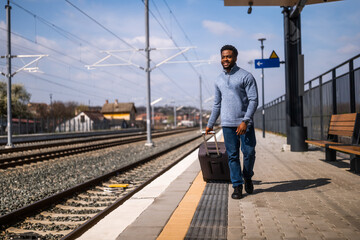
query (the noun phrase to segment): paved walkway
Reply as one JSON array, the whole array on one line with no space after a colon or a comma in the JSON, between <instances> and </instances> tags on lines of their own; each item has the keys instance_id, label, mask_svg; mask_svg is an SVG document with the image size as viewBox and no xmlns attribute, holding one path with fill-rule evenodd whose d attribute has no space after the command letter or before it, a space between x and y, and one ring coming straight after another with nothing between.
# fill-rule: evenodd
<instances>
[{"instance_id":1,"label":"paved walkway","mask_svg":"<svg viewBox=\"0 0 360 240\"><path fill-rule=\"evenodd\" d=\"M325 153L311 148L308 152L299 153L281 150L287 139L277 135L267 133L266 138L262 138L262 131L256 131L258 144L256 148L257 154L253 178L255 186L254 194L249 195L245 193L241 200L231 200L232 186L224 184L225 188L229 188L228 193L222 188L214 194L202 190L199 185L205 185L201 177L194 178L198 175L200 169L196 151L187 158L187 170L177 178L172 175L183 172L176 167L166 174L172 176L177 180L156 180L160 182L172 183L160 195L160 190L148 190L132 198L133 206L124 203L118 210L120 214L106 222L107 229L103 232L100 228L94 228L92 232L94 239L155 239L159 236L163 239L183 239L190 226L191 218L196 221L194 215L195 209L201 210L205 206L214 205L207 197L207 201L199 201L201 195L228 195L215 206L227 205L227 212L220 207L221 212L216 219L209 217L209 226L206 222L199 224L204 229L197 232L205 232L215 221L220 219L224 226L219 231L218 237L207 238L199 236L188 235L187 239L226 239L230 240L247 239L305 239L309 240L326 239L349 239L356 240L360 239L360 175L349 172L349 159L338 158L337 162L325 162ZM147 205L141 210L139 201L147 201ZM129 213L140 212L130 218L123 212ZM149 193L159 193L149 198ZM91 239L84 235L85 239Z\"/></svg>"},{"instance_id":2,"label":"paved walkway","mask_svg":"<svg viewBox=\"0 0 360 240\"><path fill-rule=\"evenodd\" d=\"M245 194L242 200L233 200L230 196L232 189L229 190L228 239L307 239L311 240L322 239L360 239L360 176L349 172L349 160L338 158L341 162L329 163L324 161L325 156L324 152L312 150L301 153L282 151L282 145L286 143L286 138L268 133L264 140L261 135L261 131L257 131L257 137L258 143L256 148L257 154L253 179L255 184L255 189L252 195Z\"/></svg>"}]
</instances>

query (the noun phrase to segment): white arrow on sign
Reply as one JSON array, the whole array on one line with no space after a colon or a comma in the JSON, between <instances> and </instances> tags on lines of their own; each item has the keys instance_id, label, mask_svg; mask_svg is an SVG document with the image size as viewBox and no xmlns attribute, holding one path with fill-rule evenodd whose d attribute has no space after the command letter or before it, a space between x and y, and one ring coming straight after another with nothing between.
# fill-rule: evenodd
<instances>
[{"instance_id":1,"label":"white arrow on sign","mask_svg":"<svg viewBox=\"0 0 360 240\"><path fill-rule=\"evenodd\" d=\"M257 63L258 66L261 66L263 63L259 61Z\"/></svg>"}]
</instances>

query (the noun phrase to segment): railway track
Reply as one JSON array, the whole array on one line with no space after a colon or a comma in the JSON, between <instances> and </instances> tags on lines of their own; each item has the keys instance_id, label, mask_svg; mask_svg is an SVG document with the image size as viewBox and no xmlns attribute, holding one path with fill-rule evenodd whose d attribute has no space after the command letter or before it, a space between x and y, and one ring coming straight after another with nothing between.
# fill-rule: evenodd
<instances>
[{"instance_id":1,"label":"railway track","mask_svg":"<svg viewBox=\"0 0 360 240\"><path fill-rule=\"evenodd\" d=\"M107 214L145 186L170 168L199 146L202 141L199 134L193 137L155 154L96 178L57 194L51 196L15 211L0 217L0 221L1 225L12 223L15 224L8 228L0 234L0 238L9 239L23 239L27 237L31 239L73 239L79 236ZM19 220L29 215L33 215L20 223ZM111 184L117 184L118 188L110 188Z\"/></svg>"},{"instance_id":2,"label":"railway track","mask_svg":"<svg viewBox=\"0 0 360 240\"><path fill-rule=\"evenodd\" d=\"M98 136L113 135L121 135L121 134L125 135L127 134L145 132L140 129L128 129L126 130L101 130L86 132L81 132L59 133L45 133L39 134L17 135L13 136L12 142L15 147L20 146L40 143L52 141L59 141L69 139L94 137ZM0 149L4 149L7 142L7 137L3 136L0 136ZM164 129L159 131L165 131Z\"/></svg>"},{"instance_id":3,"label":"railway track","mask_svg":"<svg viewBox=\"0 0 360 240\"><path fill-rule=\"evenodd\" d=\"M0 156L13 153L38 149L54 147L77 144L98 141L109 139L121 138L125 137L138 136L146 135L146 131L139 131L123 132L118 131L118 132L113 131L111 132L100 132L89 133L85 135L76 134L74 135L71 134L54 138L53 135L44 136L39 140L35 137L26 141L25 140L16 142L13 148L5 148L4 146L0 146ZM175 130L153 130L151 134L181 131L185 129L177 129ZM187 128L187 130L195 128Z\"/></svg>"},{"instance_id":4,"label":"railway track","mask_svg":"<svg viewBox=\"0 0 360 240\"><path fill-rule=\"evenodd\" d=\"M91 139L77 139L68 141L52 143L33 145L10 149L14 155L6 156L2 156L0 159L0 169L6 169L6 168L18 166L51 159L55 157L63 157L90 151L136 142L146 140L146 134L133 134L125 136L123 134L119 140L119 135L117 135L96 137ZM161 137L194 130L192 129L183 129L174 131L154 133L151 137L155 138ZM4 151L8 153L8 149L1 149L0 154ZM36 152L32 152L29 150L36 150Z\"/></svg>"},{"instance_id":5,"label":"railway track","mask_svg":"<svg viewBox=\"0 0 360 240\"><path fill-rule=\"evenodd\" d=\"M74 138L66 137L68 138L63 138L53 139L38 141L39 140L33 141L25 141L18 143L14 144L14 148L0 148L0 155L4 155L6 154L32 150L37 149L63 146L68 145L84 143L104 140L105 139L110 139L126 137L143 135L146 133L142 131L126 133L117 133L98 135L83 136L81 137L76 135Z\"/></svg>"}]
</instances>

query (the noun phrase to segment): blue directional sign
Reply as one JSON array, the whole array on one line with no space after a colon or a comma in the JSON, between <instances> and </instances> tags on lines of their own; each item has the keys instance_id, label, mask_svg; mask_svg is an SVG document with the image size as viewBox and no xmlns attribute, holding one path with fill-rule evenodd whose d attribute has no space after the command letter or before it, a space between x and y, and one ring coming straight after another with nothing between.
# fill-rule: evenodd
<instances>
[{"instance_id":1,"label":"blue directional sign","mask_svg":"<svg viewBox=\"0 0 360 240\"><path fill-rule=\"evenodd\" d=\"M267 59L255 59L255 66L256 70L258 68L270 68L279 67L280 65L280 63L279 58L271 58Z\"/></svg>"}]
</instances>

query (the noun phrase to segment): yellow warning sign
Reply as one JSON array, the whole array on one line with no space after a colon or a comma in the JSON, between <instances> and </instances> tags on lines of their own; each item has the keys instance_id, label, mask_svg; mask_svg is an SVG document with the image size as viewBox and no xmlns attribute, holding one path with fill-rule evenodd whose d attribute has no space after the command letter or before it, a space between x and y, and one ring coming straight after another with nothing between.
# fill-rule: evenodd
<instances>
[{"instance_id":1,"label":"yellow warning sign","mask_svg":"<svg viewBox=\"0 0 360 240\"><path fill-rule=\"evenodd\" d=\"M270 59L273 58L279 58L275 51L273 50L271 54Z\"/></svg>"}]
</instances>

